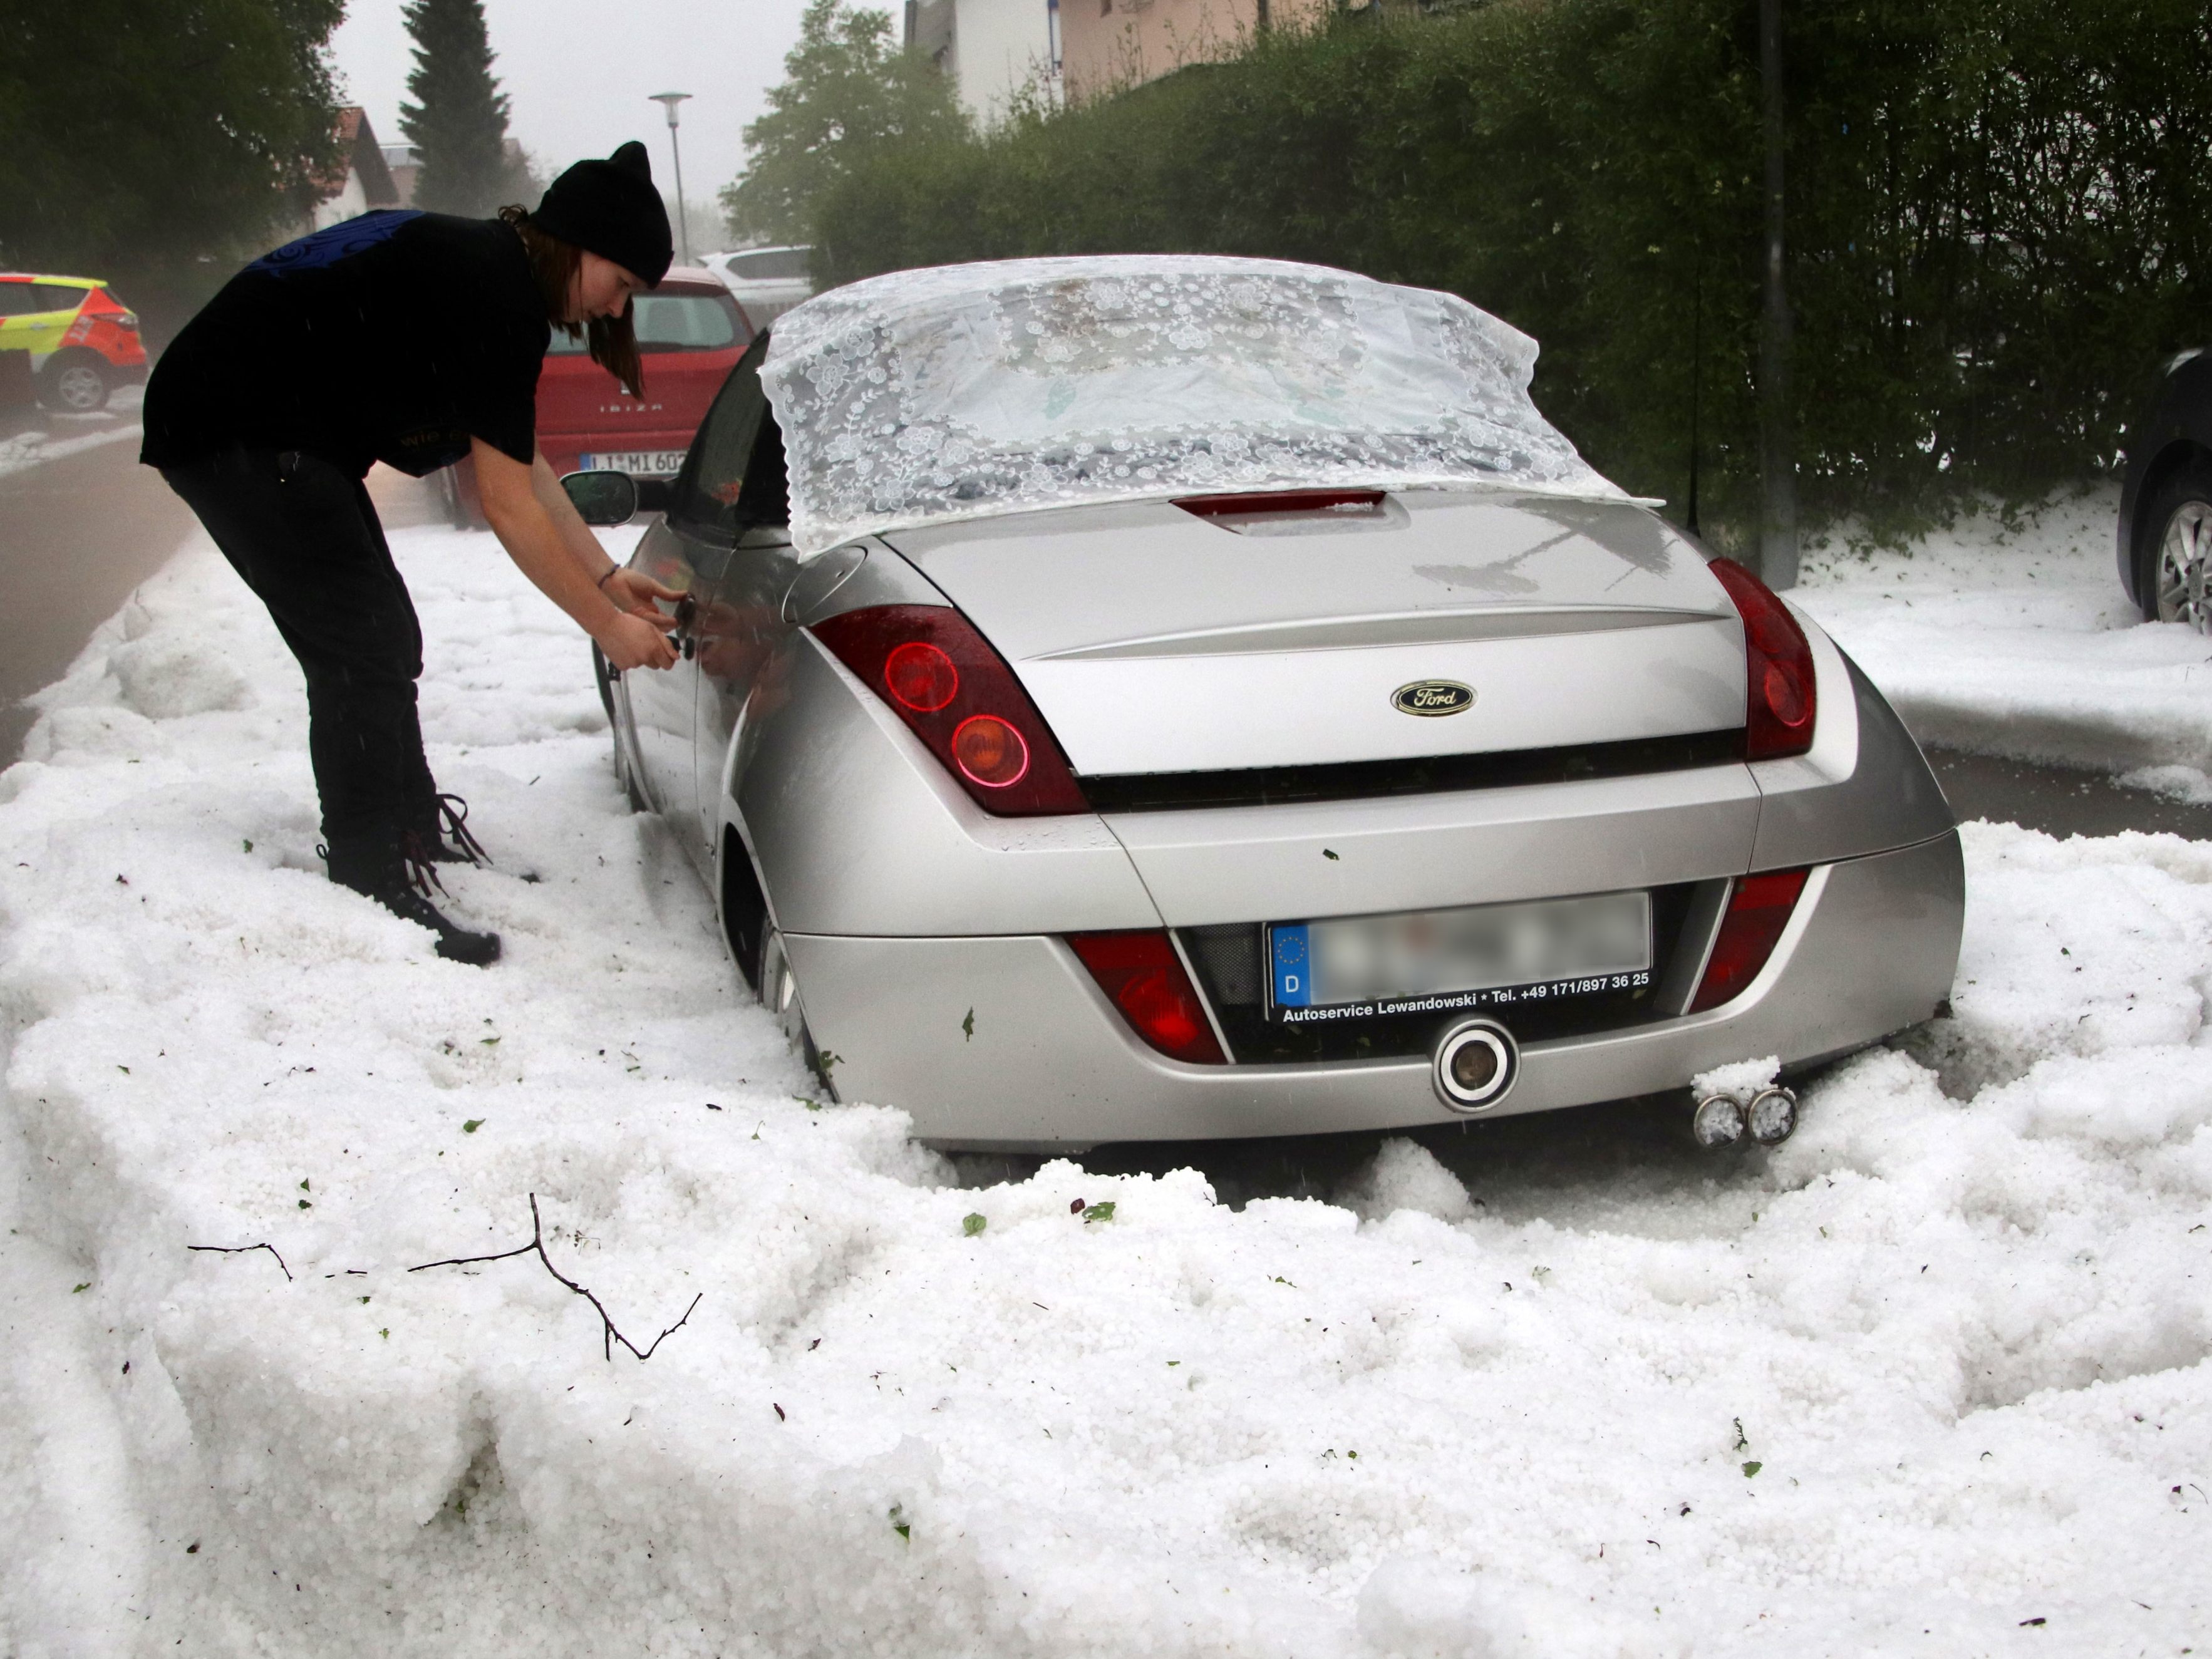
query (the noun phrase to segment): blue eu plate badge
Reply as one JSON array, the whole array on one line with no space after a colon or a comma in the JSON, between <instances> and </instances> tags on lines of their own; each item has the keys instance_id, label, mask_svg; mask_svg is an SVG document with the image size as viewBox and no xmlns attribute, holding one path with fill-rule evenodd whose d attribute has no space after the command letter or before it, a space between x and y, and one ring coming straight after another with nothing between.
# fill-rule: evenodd
<instances>
[{"instance_id":1,"label":"blue eu plate badge","mask_svg":"<svg viewBox=\"0 0 2212 1659\"><path fill-rule=\"evenodd\" d=\"M1279 1007L1304 1007L1310 1005L1311 982L1308 928L1305 924L1278 925L1270 929L1270 946L1273 1003Z\"/></svg>"}]
</instances>

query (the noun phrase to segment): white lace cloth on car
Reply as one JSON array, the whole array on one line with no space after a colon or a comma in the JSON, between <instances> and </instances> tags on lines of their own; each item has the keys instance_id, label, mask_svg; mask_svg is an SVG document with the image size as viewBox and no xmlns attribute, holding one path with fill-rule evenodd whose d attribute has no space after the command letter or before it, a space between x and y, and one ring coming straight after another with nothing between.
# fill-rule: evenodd
<instances>
[{"instance_id":1,"label":"white lace cloth on car","mask_svg":"<svg viewBox=\"0 0 2212 1659\"><path fill-rule=\"evenodd\" d=\"M1300 486L1449 487L1484 483L1571 495L1621 497L1536 410L1527 392L1538 349L1534 340L1455 295L1384 283L1324 266L1200 256L1101 256L987 263L893 273L826 292L787 313L775 324L762 377L785 440L795 545L808 553L875 530L1073 504Z\"/></svg>"}]
</instances>

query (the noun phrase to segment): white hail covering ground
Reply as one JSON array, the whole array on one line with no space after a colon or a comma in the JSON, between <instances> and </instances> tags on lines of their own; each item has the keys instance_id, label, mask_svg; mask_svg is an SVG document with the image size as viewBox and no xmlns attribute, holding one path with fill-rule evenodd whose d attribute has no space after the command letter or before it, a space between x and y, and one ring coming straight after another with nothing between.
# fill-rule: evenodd
<instances>
[{"instance_id":1,"label":"white hail covering ground","mask_svg":"<svg viewBox=\"0 0 2212 1659\"><path fill-rule=\"evenodd\" d=\"M1984 516L1919 541L1907 551L1857 555L1844 550L1841 536L1806 561L1803 585L1791 596L1837 635L1925 743L2137 775L2130 780L2185 799L2212 799L2212 641L2179 624L2145 626L2119 584L2114 548L2117 490L2105 489L2062 501L2014 532Z\"/></svg>"},{"instance_id":2,"label":"white hail covering ground","mask_svg":"<svg viewBox=\"0 0 2212 1659\"><path fill-rule=\"evenodd\" d=\"M5 477L46 462L114 442L139 440L141 434L135 425L75 433L65 428L52 432L32 430L0 439L0 477Z\"/></svg>"},{"instance_id":3,"label":"white hail covering ground","mask_svg":"<svg viewBox=\"0 0 2212 1659\"><path fill-rule=\"evenodd\" d=\"M1516 1134L1391 1138L1325 1196L1224 1204L1187 1170L1110 1178L1060 1162L993 1185L912 1146L893 1105L814 1108L765 1017L744 1006L699 887L653 823L623 810L580 641L483 537L426 530L394 536L429 635L424 715L441 779L468 794L501 869L454 878L460 908L504 931L509 956L490 973L437 962L426 936L321 879L296 674L258 610L204 546L191 549L94 640L0 786L0 990L8 1047L0 1194L0 1652L19 1659L166 1655L1280 1656L2174 1655L2212 1636L2212 845L2142 836L2074 842L1970 825L1968 931L1952 1018L1815 1082L1796 1139L1770 1156L1592 1149L1567 1114ZM537 1194L550 1261L591 1288L641 1347L696 1304L648 1362L603 1356L600 1320L532 1258L410 1274L410 1266L525 1244ZM1881 565L1826 574L1818 603L1879 670ZM1962 657L1998 646L1956 605L1943 644Z\"/></svg>"},{"instance_id":4,"label":"white hail covering ground","mask_svg":"<svg viewBox=\"0 0 2212 1659\"><path fill-rule=\"evenodd\" d=\"M1286 262L1186 255L1061 258L975 264L894 273L835 289L792 310L775 325L763 374L787 450L794 543L808 552L876 530L1069 505L1299 485L1395 488L1491 483L1571 495L1621 497L1537 411L1528 392L1538 349L1534 339L1453 295L1380 283L1340 270Z\"/></svg>"}]
</instances>

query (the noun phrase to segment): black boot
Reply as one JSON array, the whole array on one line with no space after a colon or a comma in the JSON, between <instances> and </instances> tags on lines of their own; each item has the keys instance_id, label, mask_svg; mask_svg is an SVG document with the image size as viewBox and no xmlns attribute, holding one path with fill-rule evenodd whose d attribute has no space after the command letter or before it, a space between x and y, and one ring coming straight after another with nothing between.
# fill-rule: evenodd
<instances>
[{"instance_id":1,"label":"black boot","mask_svg":"<svg viewBox=\"0 0 2212 1659\"><path fill-rule=\"evenodd\" d=\"M413 838L404 848L418 861L489 866L492 860L467 828L468 805L463 798L449 793L439 793L422 799L413 811L405 835Z\"/></svg>"},{"instance_id":2,"label":"black boot","mask_svg":"<svg viewBox=\"0 0 2212 1659\"><path fill-rule=\"evenodd\" d=\"M488 966L500 959L501 945L496 933L471 931L458 925L439 910L427 896L435 878L426 865L404 855L399 838L386 833L358 836L333 837L325 852L330 879L368 896L403 919L431 929L437 935L436 953L441 957L471 965Z\"/></svg>"}]
</instances>

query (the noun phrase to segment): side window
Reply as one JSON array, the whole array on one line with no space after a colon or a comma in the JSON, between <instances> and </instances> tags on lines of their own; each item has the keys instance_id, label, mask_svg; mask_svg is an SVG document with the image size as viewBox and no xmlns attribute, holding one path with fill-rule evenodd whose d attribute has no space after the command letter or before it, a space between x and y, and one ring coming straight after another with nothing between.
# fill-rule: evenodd
<instances>
[{"instance_id":1,"label":"side window","mask_svg":"<svg viewBox=\"0 0 2212 1659\"><path fill-rule=\"evenodd\" d=\"M27 282L15 281L0 281L0 317L30 314L40 308L34 296L33 285Z\"/></svg>"},{"instance_id":2,"label":"side window","mask_svg":"<svg viewBox=\"0 0 2212 1659\"><path fill-rule=\"evenodd\" d=\"M68 285L41 283L34 286L35 308L41 313L76 312L86 298L87 289Z\"/></svg>"},{"instance_id":3,"label":"side window","mask_svg":"<svg viewBox=\"0 0 2212 1659\"><path fill-rule=\"evenodd\" d=\"M670 520L690 529L732 538L745 525L788 520L784 491L781 442L758 377L769 337L758 336L730 374L709 412L677 484Z\"/></svg>"}]
</instances>

